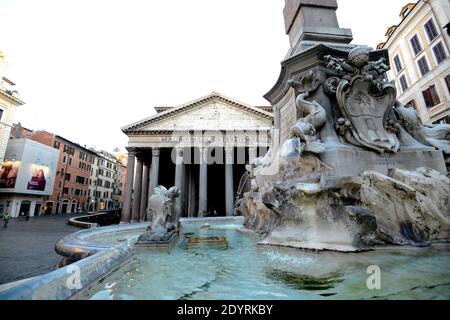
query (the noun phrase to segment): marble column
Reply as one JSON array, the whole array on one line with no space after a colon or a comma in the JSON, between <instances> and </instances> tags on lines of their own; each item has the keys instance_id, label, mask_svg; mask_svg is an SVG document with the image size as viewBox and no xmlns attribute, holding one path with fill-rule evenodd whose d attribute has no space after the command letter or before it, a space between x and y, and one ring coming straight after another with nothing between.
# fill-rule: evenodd
<instances>
[{"instance_id":1,"label":"marble column","mask_svg":"<svg viewBox=\"0 0 450 320\"><path fill-rule=\"evenodd\" d=\"M132 211L131 219L131 223L135 223L140 221L141 198L142 192L143 169L143 161L141 157L137 155L136 168L136 172L134 184L134 197Z\"/></svg>"},{"instance_id":2,"label":"marble column","mask_svg":"<svg viewBox=\"0 0 450 320\"><path fill-rule=\"evenodd\" d=\"M176 148L175 153L176 153L175 158L175 166L176 164L175 173L175 186L179 188L180 190L180 197L176 198L175 203L175 213L177 216L174 221L178 221L178 219L177 218L181 216L182 205L184 197L184 187L183 183L184 167L183 152L183 148Z\"/></svg>"},{"instance_id":3,"label":"marble column","mask_svg":"<svg viewBox=\"0 0 450 320\"><path fill-rule=\"evenodd\" d=\"M152 151L152 160L151 171L149 187L149 196L153 195L153 189L158 186L159 180L159 171L160 153L160 149L158 148L153 148Z\"/></svg>"},{"instance_id":4,"label":"marble column","mask_svg":"<svg viewBox=\"0 0 450 320\"><path fill-rule=\"evenodd\" d=\"M207 192L208 188L207 181L208 183L207 170L207 148L201 148L200 151L200 163L199 186L199 208L198 217L204 217L207 212Z\"/></svg>"},{"instance_id":5,"label":"marble column","mask_svg":"<svg viewBox=\"0 0 450 320\"><path fill-rule=\"evenodd\" d=\"M225 148L225 154L225 190L226 216L233 216L234 212L234 192L233 169L233 163L234 157L233 148Z\"/></svg>"},{"instance_id":6,"label":"marble column","mask_svg":"<svg viewBox=\"0 0 450 320\"><path fill-rule=\"evenodd\" d=\"M140 221L143 222L145 221L145 216L148 203L148 199L149 179L149 164L148 159L145 159L143 165L142 189L141 195L140 214Z\"/></svg>"},{"instance_id":7,"label":"marble column","mask_svg":"<svg viewBox=\"0 0 450 320\"><path fill-rule=\"evenodd\" d=\"M192 167L190 167L187 171L188 184L187 182L188 191L186 197L187 195L187 207L188 217L192 217L194 212L192 208L192 195L193 191L192 184Z\"/></svg>"},{"instance_id":8,"label":"marble column","mask_svg":"<svg viewBox=\"0 0 450 320\"><path fill-rule=\"evenodd\" d=\"M135 161L135 148L129 148L128 150L127 171L126 182L124 187L125 191L125 195L122 212L121 223L130 223L131 213L132 196L133 188L134 173Z\"/></svg>"}]
</instances>

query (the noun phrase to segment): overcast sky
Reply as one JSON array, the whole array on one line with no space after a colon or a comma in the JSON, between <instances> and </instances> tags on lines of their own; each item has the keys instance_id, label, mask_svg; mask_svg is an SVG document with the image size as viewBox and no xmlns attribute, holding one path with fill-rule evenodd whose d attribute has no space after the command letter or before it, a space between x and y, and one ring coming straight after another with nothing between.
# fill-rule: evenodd
<instances>
[{"instance_id":1,"label":"overcast sky","mask_svg":"<svg viewBox=\"0 0 450 320\"><path fill-rule=\"evenodd\" d=\"M33 130L45 129L79 143L110 151L117 146L123 149L128 140L119 128L155 113L153 107L178 105L215 91L252 105L268 105L263 96L276 82L280 69L280 62L287 52L289 45L288 37L284 34L283 0L119 0L29 0L0 0L0 50L5 53L10 65L8 74L12 79L26 104L18 109L16 120ZM373 46L385 40L384 35L387 27L398 23L400 8L410 1L402 0L381 0L373 1L339 0L338 17L341 27L352 28L355 43Z\"/></svg>"}]
</instances>

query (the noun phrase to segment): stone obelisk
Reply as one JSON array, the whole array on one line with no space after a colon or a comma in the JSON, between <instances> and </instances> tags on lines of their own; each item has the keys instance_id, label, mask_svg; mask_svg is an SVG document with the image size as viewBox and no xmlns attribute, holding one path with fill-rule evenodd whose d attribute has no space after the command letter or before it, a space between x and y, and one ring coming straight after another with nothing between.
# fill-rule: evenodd
<instances>
[{"instance_id":1,"label":"stone obelisk","mask_svg":"<svg viewBox=\"0 0 450 320\"><path fill-rule=\"evenodd\" d=\"M336 10L338 5L336 0L285 0L285 7L283 12L285 24L285 30L289 37L291 47L288 54L288 57L292 56L319 43L325 43L337 48L344 47L352 41L352 33L350 29L340 28L336 14Z\"/></svg>"},{"instance_id":2,"label":"stone obelisk","mask_svg":"<svg viewBox=\"0 0 450 320\"><path fill-rule=\"evenodd\" d=\"M441 172L446 172L442 152L413 140L407 141L406 135L402 135L404 143L394 148L393 152L375 152L364 143L356 143L350 138L345 138L347 128L359 136L365 136L366 132L376 132L380 141L397 139L389 131L381 116L361 111L365 104L348 111L341 100L337 99L337 86L340 82L342 74L348 66L340 70L333 68L333 63L341 61L350 61L350 51L354 56L367 54L366 58L371 65L384 64L383 68L390 69L388 50L373 50L366 46L352 44L352 31L339 26L336 14L338 6L336 0L285 0L284 16L285 30L290 40L290 49L285 59L281 64L281 71L275 86L264 96L273 107L275 133L272 142L272 152L273 158L291 137L291 130L304 115L296 100L307 95L307 104L316 103L323 107L326 117L324 124L317 133L317 137L324 146L324 150L320 154L320 160L332 167L336 176L356 176L365 170L373 170L386 175L391 168L399 168L407 170L414 170L419 167L428 167ZM353 126L345 127L348 121L355 121L357 128ZM381 107L381 102L377 100L374 110ZM373 131L372 123L376 123L377 130ZM395 124L396 119L393 115L390 120ZM369 117L362 120L362 114ZM368 96L368 100L378 99ZM293 82L301 85L293 86Z\"/></svg>"}]
</instances>

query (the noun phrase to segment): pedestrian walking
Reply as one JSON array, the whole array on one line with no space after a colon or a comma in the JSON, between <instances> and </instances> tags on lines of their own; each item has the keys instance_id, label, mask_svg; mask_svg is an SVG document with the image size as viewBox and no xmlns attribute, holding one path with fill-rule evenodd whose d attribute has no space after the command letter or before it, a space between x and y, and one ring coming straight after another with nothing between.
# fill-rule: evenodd
<instances>
[{"instance_id":1,"label":"pedestrian walking","mask_svg":"<svg viewBox=\"0 0 450 320\"><path fill-rule=\"evenodd\" d=\"M8 223L10 219L10 216L8 212L7 212L3 215L4 227L5 228L7 228Z\"/></svg>"}]
</instances>

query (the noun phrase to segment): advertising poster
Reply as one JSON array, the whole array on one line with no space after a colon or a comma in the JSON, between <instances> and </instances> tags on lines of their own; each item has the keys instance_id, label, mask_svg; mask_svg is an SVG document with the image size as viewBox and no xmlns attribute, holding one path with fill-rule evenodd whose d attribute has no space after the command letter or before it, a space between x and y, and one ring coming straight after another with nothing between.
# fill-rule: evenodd
<instances>
[{"instance_id":1,"label":"advertising poster","mask_svg":"<svg viewBox=\"0 0 450 320\"><path fill-rule=\"evenodd\" d=\"M0 175L0 188L15 188L18 172L20 166L20 162L18 161L4 161L1 168Z\"/></svg>"},{"instance_id":2,"label":"advertising poster","mask_svg":"<svg viewBox=\"0 0 450 320\"><path fill-rule=\"evenodd\" d=\"M30 180L29 180L27 185L27 189L30 190L44 191L46 186L46 177L48 177L50 171L48 166L41 164L39 159L37 159L36 163L30 165Z\"/></svg>"},{"instance_id":3,"label":"advertising poster","mask_svg":"<svg viewBox=\"0 0 450 320\"><path fill-rule=\"evenodd\" d=\"M53 191L54 181L57 166L57 162L59 151L55 149L39 143L35 141L27 139L17 139L9 142L7 150L0 174L0 192L11 192L28 194L51 195Z\"/></svg>"}]
</instances>

